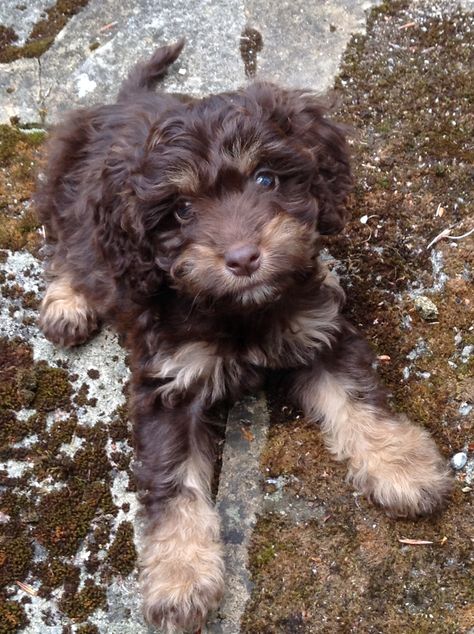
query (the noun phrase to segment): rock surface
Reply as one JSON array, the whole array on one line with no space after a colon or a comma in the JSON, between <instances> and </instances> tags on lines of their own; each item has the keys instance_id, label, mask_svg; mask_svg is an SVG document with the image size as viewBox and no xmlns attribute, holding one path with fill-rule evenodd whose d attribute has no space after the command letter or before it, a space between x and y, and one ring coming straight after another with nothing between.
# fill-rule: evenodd
<instances>
[{"instance_id":1,"label":"rock surface","mask_svg":"<svg viewBox=\"0 0 474 634\"><path fill-rule=\"evenodd\" d=\"M257 60L257 76L323 92L331 85L343 50L352 33L364 31L365 11L375 4L375 0L359 0L353 3L341 0L319 3L272 3L265 1L224 0L217 2L206 0L178 0L172 3L153 0L138 0L132 3L120 3L115 0L91 0L85 8L72 18L49 49L37 60L20 60L0 68L0 105L1 121L8 122L13 115L24 122L37 121L55 122L64 110L81 105L112 100L127 70L139 59L149 55L154 48L184 36L187 41L185 52L163 85L167 90L202 95L211 92L234 89L246 82L245 69L240 50L240 36L248 24L262 33L264 43L262 53ZM4 23L15 24L21 19L17 4L8 2L2 9ZM27 17L36 15L32 8Z\"/></svg>"}]
</instances>

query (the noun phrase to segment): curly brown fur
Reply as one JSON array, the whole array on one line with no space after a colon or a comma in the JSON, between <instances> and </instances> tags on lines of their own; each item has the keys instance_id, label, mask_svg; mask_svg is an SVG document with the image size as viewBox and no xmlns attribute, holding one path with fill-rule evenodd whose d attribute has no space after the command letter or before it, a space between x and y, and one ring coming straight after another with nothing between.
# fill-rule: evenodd
<instances>
[{"instance_id":1,"label":"curly brown fur","mask_svg":"<svg viewBox=\"0 0 474 634\"><path fill-rule=\"evenodd\" d=\"M123 84L117 103L73 111L52 135L46 177L37 195L37 209L54 252L48 271L51 281L41 308L41 326L48 339L67 347L83 342L102 320L111 323L124 335L132 354L132 405L137 456L136 475L148 524L141 557L144 610L148 620L172 632L200 627L223 593L223 568L218 519L209 497L214 445L207 420L208 409L219 400L236 397L259 386L267 368L288 368L294 396L311 418L320 421L329 450L348 463L350 480L393 515L414 516L440 508L451 485L444 464L429 434L390 412L371 369L372 356L363 340L339 314L345 297L336 278L318 260L319 235L340 232L345 222L344 202L351 185L348 153L342 128L330 120L313 95L260 82L241 90L196 100L151 92L152 86L181 51L182 43L157 50L149 62L140 64Z\"/></svg>"}]
</instances>

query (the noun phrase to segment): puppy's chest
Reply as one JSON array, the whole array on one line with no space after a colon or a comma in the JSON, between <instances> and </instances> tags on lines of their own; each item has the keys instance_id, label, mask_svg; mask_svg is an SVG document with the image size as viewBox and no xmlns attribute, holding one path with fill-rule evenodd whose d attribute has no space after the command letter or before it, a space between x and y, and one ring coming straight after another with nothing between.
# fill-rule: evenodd
<instances>
[{"instance_id":1,"label":"puppy's chest","mask_svg":"<svg viewBox=\"0 0 474 634\"><path fill-rule=\"evenodd\" d=\"M274 319L259 325L258 329L240 324L226 330L216 328L214 338L208 331L201 337L197 332L180 344L175 338L171 346L166 340L154 357L151 364L152 376L164 382L158 389L164 399L173 400L181 394L189 392L200 393L208 402L214 402L230 394L236 395L243 389L248 389L258 384L258 379L266 368L276 369L296 367L310 363L318 349L331 344L333 336L338 331L338 305L331 301L316 307L296 312L290 318Z\"/></svg>"}]
</instances>

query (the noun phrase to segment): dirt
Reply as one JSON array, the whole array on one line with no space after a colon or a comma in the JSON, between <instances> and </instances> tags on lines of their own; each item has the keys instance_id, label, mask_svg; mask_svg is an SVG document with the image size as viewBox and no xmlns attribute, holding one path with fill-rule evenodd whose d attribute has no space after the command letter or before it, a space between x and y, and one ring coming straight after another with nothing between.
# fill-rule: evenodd
<instances>
[{"instance_id":1,"label":"dirt","mask_svg":"<svg viewBox=\"0 0 474 634\"><path fill-rule=\"evenodd\" d=\"M351 126L355 189L350 201L351 221L343 236L331 239L327 245L348 293L347 315L367 336L380 358L379 373L390 391L392 406L430 430L447 459L464 448L472 464L473 417L472 355L474 312L472 286L473 236L458 241L443 240L428 248L429 243L447 227L455 237L472 230L472 168L469 163L473 133L472 90L473 16L458 11L449 18L409 10L407 2L391 2L372 11L366 36L353 37L335 85L340 97L335 117ZM466 471L457 472L454 494L446 511L437 517L412 521L392 521L345 484L345 466L331 461L316 430L288 407L284 398L274 396L270 441L262 458L262 470L269 483L269 497L275 496L272 483L283 476L285 505L261 516L253 541L251 557L254 588L242 631L250 634L359 632L468 633L474 625L472 573L472 487ZM415 298L421 294L429 296L439 310L436 321L425 322L415 308ZM313 520L295 522L287 502L315 509ZM427 540L432 544L409 546L398 541L403 538Z\"/></svg>"}]
</instances>

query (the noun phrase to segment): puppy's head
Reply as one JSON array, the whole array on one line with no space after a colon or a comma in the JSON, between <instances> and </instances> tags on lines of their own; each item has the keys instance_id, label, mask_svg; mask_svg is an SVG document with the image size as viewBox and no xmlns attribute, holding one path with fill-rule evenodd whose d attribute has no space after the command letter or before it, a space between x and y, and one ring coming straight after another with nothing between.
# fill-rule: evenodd
<instances>
[{"instance_id":1,"label":"puppy's head","mask_svg":"<svg viewBox=\"0 0 474 634\"><path fill-rule=\"evenodd\" d=\"M141 160L131 179L137 217L142 224L142 234L147 241L156 266L164 272L168 282L180 292L198 299L213 300L249 306L259 306L275 299L300 280L314 267L317 235L340 232L344 224L344 201L351 184L347 149L341 129L324 116L324 111L310 95L296 91L284 91L269 84L254 84L245 90L186 104L166 114L150 129Z\"/></svg>"}]
</instances>

